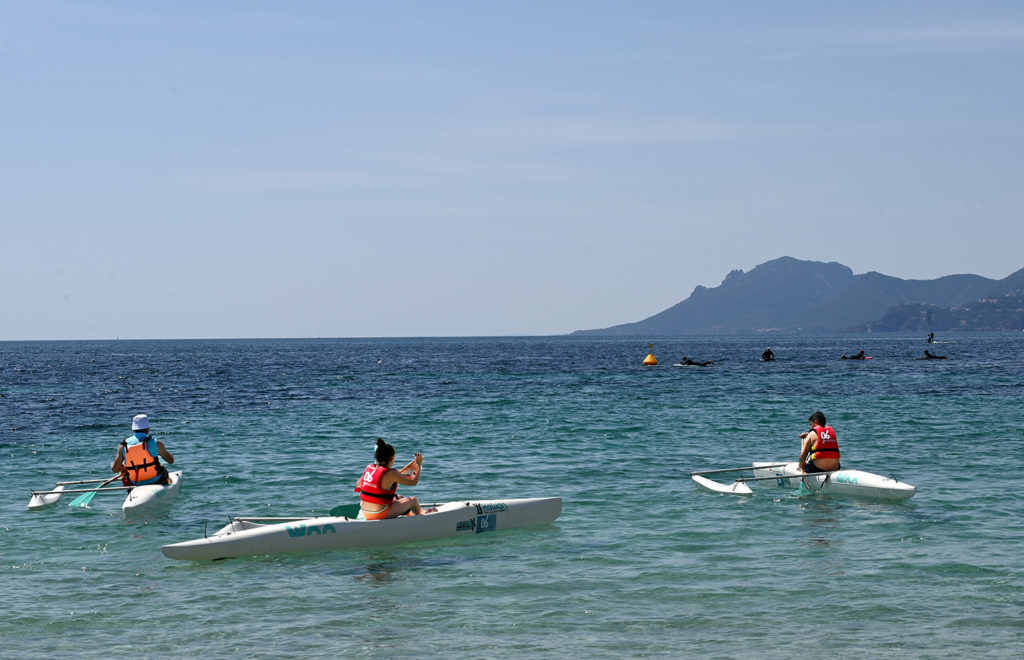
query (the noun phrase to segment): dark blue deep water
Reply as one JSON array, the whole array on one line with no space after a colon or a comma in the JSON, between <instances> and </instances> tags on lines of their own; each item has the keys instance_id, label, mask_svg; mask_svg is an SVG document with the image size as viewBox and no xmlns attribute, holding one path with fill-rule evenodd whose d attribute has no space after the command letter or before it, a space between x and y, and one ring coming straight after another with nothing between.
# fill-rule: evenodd
<instances>
[{"instance_id":1,"label":"dark blue deep water","mask_svg":"<svg viewBox=\"0 0 1024 660\"><path fill-rule=\"evenodd\" d=\"M657 367L642 367L649 340L548 338L0 342L0 634L2 658L123 656L419 658L710 657L1021 657L1024 653L1024 517L1020 481L1024 463L1024 335L947 335L929 347L921 335L654 338ZM176 562L162 557L160 545L195 538L240 514L301 515L353 501L352 486L368 461L377 435L394 444L403 465L418 450L426 456L421 484L406 491L426 501L559 495L564 498L564 514L551 526L394 547L201 563ZM902 504L813 496L762 485L747 499L696 490L689 471L796 458L809 413L821 408L838 431L845 466L897 477L918 487L917 496ZM58 480L104 477L133 415L144 411L185 474L183 492L170 510L155 517L126 521L117 495L99 495L89 507L28 512L29 490L49 488ZM716 361L710 368L671 366L683 355ZM875 360L853 362L837 359L862 347ZM772 364L757 359L769 343L779 359ZM925 347L949 360L918 361Z\"/></svg>"}]
</instances>

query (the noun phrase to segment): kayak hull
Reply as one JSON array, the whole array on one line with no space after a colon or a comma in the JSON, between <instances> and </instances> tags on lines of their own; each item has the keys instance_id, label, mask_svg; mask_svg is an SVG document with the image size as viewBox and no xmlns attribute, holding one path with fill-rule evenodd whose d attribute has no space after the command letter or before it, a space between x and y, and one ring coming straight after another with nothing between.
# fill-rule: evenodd
<instances>
[{"instance_id":1,"label":"kayak hull","mask_svg":"<svg viewBox=\"0 0 1024 660\"><path fill-rule=\"evenodd\" d=\"M208 537L163 546L162 551L167 558L190 561L201 561L250 556L327 551L351 548L382 546L457 536L469 536L485 532L548 524L554 521L562 511L562 498L554 497L499 500L449 502L437 507L437 511L417 516L404 516L392 519L369 521L342 516L286 519L238 518Z\"/></svg>"},{"instance_id":2,"label":"kayak hull","mask_svg":"<svg viewBox=\"0 0 1024 660\"><path fill-rule=\"evenodd\" d=\"M146 485L134 487L128 494L122 505L122 509L126 515L142 515L163 509L176 499L180 491L183 475L182 471L169 472L170 483L166 485Z\"/></svg>"},{"instance_id":3,"label":"kayak hull","mask_svg":"<svg viewBox=\"0 0 1024 660\"><path fill-rule=\"evenodd\" d=\"M904 500L913 497L916 492L916 487L894 479L859 470L841 470L826 474L805 474L799 471L799 463L793 462L781 466L767 467L773 464L765 462L753 462L754 476L758 478L778 477L777 485L790 488L803 488L807 490L821 493L879 500Z\"/></svg>"}]
</instances>

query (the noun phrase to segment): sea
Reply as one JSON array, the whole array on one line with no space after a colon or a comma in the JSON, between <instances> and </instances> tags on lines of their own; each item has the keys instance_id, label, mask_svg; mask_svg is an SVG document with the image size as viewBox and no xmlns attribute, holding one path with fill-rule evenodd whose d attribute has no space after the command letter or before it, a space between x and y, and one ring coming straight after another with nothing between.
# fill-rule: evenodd
<instances>
[{"instance_id":1,"label":"sea","mask_svg":"<svg viewBox=\"0 0 1024 660\"><path fill-rule=\"evenodd\" d=\"M927 345L923 334L626 338L565 337L0 342L0 658L200 657L205 658L782 658L835 656L867 658L1024 658L1024 359L1024 333L946 334ZM161 545L202 537L237 515L316 515L355 501L353 486L372 457L377 436L396 446L398 465L425 456L419 485L399 490L424 502L560 496L564 513L551 525L387 547L206 562L179 562L162 556ZM689 472L747 466L753 461L796 461L809 414L821 409L838 434L844 466L895 477L918 488L904 503L810 495L760 482L746 498L698 490ZM119 494L99 494L87 508L69 507L70 495L43 512L26 509L31 490L51 489L57 481L108 477L117 447L137 413L144 413L184 474L182 494L167 510L139 519L124 518ZM675 367L682 357L715 362L709 367ZM873 360L840 360L862 348ZM921 360L925 348L947 360ZM777 361L759 361L769 345ZM660 364L642 365L650 351Z\"/></svg>"}]
</instances>

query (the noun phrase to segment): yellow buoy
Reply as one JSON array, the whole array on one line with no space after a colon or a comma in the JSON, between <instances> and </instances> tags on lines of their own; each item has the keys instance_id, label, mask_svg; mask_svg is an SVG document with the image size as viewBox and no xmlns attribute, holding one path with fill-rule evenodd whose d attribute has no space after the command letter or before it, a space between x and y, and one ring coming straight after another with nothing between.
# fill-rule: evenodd
<instances>
[{"instance_id":1,"label":"yellow buoy","mask_svg":"<svg viewBox=\"0 0 1024 660\"><path fill-rule=\"evenodd\" d=\"M653 344L649 344L649 352L648 356L644 359L643 364L646 366L653 366L658 364L658 360L653 356Z\"/></svg>"}]
</instances>

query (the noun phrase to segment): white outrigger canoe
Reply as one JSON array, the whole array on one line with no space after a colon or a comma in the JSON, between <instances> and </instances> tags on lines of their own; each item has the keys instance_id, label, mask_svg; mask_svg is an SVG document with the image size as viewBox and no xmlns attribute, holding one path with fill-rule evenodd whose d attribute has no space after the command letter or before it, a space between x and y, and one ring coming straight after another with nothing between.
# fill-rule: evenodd
<instances>
[{"instance_id":1,"label":"white outrigger canoe","mask_svg":"<svg viewBox=\"0 0 1024 660\"><path fill-rule=\"evenodd\" d=\"M797 488L803 491L878 500L904 500L913 497L916 492L916 487L894 479L859 470L841 470L819 473L804 473L800 471L798 462L782 463L754 462L751 467L690 473L692 478L701 488L712 492L743 495L750 495L754 492L748 487L749 482L774 482L778 487ZM716 482L703 475L738 471L753 471L754 476L749 478L739 478L730 484Z\"/></svg>"},{"instance_id":2,"label":"white outrigger canoe","mask_svg":"<svg viewBox=\"0 0 1024 660\"><path fill-rule=\"evenodd\" d=\"M28 509L36 511L48 508L57 503L63 495L76 494L99 494L114 491L127 491L127 496L121 507L126 515L148 514L169 504L179 495L183 474L181 470L168 473L170 484L162 485L126 486L116 486L88 488L65 488L70 486L110 482L102 479L58 482L54 490L42 491L32 491L32 496L28 504ZM88 502L81 505L88 506Z\"/></svg>"},{"instance_id":3,"label":"white outrigger canoe","mask_svg":"<svg viewBox=\"0 0 1024 660\"><path fill-rule=\"evenodd\" d=\"M260 555L313 552L362 547L382 546L455 536L465 536L514 528L549 524L559 516L562 510L562 499L558 497L498 500L460 501L438 505L435 512L374 521L342 516L279 518L236 517L227 525L208 537L163 546L162 551L167 558L192 561L212 560Z\"/></svg>"}]
</instances>

